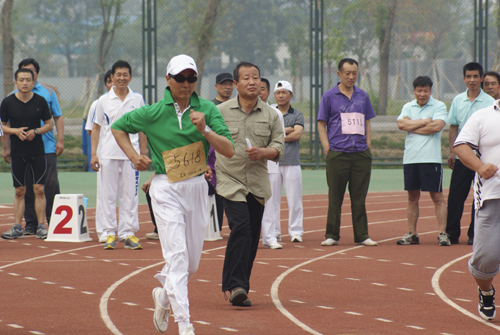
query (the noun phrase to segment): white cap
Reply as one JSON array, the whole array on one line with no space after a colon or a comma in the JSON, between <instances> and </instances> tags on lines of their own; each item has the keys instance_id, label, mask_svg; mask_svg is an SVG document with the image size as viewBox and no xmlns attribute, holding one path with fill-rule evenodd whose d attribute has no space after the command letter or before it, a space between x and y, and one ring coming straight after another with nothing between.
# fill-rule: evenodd
<instances>
[{"instance_id":1,"label":"white cap","mask_svg":"<svg viewBox=\"0 0 500 335\"><path fill-rule=\"evenodd\" d=\"M197 67L195 61L189 56L183 54L175 56L170 60L170 61L167 66L166 73L168 75L176 75L183 71L187 69L191 69L195 71L197 75L198 74Z\"/></svg>"},{"instance_id":2,"label":"white cap","mask_svg":"<svg viewBox=\"0 0 500 335\"><path fill-rule=\"evenodd\" d=\"M277 82L274 89L274 93L279 90L288 90L292 95L292 99L291 97L290 102L294 102L295 101L293 93L292 85L287 81L283 80Z\"/></svg>"}]
</instances>

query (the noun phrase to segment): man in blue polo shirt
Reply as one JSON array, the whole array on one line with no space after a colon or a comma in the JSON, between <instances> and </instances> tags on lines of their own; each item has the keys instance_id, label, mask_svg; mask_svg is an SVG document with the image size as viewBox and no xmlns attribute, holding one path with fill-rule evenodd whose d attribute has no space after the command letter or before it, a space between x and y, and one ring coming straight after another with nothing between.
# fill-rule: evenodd
<instances>
[{"instance_id":1,"label":"man in blue polo shirt","mask_svg":"<svg viewBox=\"0 0 500 335\"><path fill-rule=\"evenodd\" d=\"M405 189L408 193L407 219L408 217L408 232L396 243L400 245L420 244L416 226L419 214L419 202L421 191L428 191L434 204L439 231L438 242L440 246L450 246L449 236L445 233L447 209L442 191L442 169L441 136L447 117L446 104L431 97L432 81L428 76L419 76L413 82L413 92L416 99L404 105L398 119L398 128L407 132L403 159L404 169L404 179Z\"/></svg>"},{"instance_id":2,"label":"man in blue polo shirt","mask_svg":"<svg viewBox=\"0 0 500 335\"><path fill-rule=\"evenodd\" d=\"M466 64L463 68L463 77L467 90L454 98L450 108L447 121L450 125L449 136L449 140L450 152L448 160L449 167L453 170L450 182L448 201L448 213L446 231L449 235L452 244L458 244L461 231L460 223L462 216L465 202L468 196L474 176L474 171L463 165L455 155L453 147L456 138L467 121L475 111L491 106L495 100L481 89L481 83L483 80L483 69L481 65L474 62ZM474 229L474 205L471 214L471 221L468 232L468 239L467 244L473 245Z\"/></svg>"},{"instance_id":3,"label":"man in blue polo shirt","mask_svg":"<svg viewBox=\"0 0 500 335\"><path fill-rule=\"evenodd\" d=\"M34 75L35 85L32 92L42 96L48 103L50 112L54 119L55 127L57 131L57 141L52 130L42 135L46 157L46 162L47 166L45 184L44 188L46 201L46 215L47 223L50 223L51 214L55 195L60 193L60 189L57 172L57 157L63 153L64 149L64 123L60 106L55 91L49 87L43 86L37 81L40 70L40 64L33 58L28 58L21 61L18 65L18 69L26 68L32 71ZM32 176L27 172L26 177L25 211L24 215L26 224L24 232L24 235L37 235L38 238L47 238L47 229L38 222L35 210L35 196L33 190ZM4 141L3 147L4 151L4 160L10 164L10 152L7 141Z\"/></svg>"},{"instance_id":4,"label":"man in blue polo shirt","mask_svg":"<svg viewBox=\"0 0 500 335\"><path fill-rule=\"evenodd\" d=\"M341 208L346 188L348 183L351 202L352 218L355 242L361 245L376 246L377 242L370 239L368 233L368 223L365 202L371 174L371 130L370 121L375 115L368 94L354 85L357 79L358 71L358 63L355 59L345 58L339 62L337 74L341 80L338 84L323 95L320 103L318 117L318 133L324 151L327 155L326 160L326 170L329 193L329 201L325 239L320 245L326 246L337 245L340 235Z\"/></svg>"}]
</instances>

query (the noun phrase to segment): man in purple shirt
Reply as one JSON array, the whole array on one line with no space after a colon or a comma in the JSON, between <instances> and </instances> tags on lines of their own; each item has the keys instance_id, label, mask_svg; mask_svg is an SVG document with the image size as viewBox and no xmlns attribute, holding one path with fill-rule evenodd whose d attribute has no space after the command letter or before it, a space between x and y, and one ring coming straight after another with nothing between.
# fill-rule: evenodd
<instances>
[{"instance_id":1,"label":"man in purple shirt","mask_svg":"<svg viewBox=\"0 0 500 335\"><path fill-rule=\"evenodd\" d=\"M339 61L337 74L340 79L339 83L323 95L320 103L318 117L318 131L321 143L326 156L326 172L329 191L329 202L325 239L320 245L326 246L337 245L340 238L340 230L341 208L347 184L349 188L354 236L354 241L360 245L376 246L377 242L370 239L368 233L368 223L365 205L365 201L370 181L372 156L371 155L371 134L370 121L375 115L368 94L354 85L357 79L358 69L357 60L346 58Z\"/></svg>"}]
</instances>

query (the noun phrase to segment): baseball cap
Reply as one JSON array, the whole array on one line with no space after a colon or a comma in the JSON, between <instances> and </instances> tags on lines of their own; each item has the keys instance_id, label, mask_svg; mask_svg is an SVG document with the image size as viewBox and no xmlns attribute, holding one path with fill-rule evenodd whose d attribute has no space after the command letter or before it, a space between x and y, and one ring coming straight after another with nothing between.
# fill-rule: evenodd
<instances>
[{"instance_id":1,"label":"baseball cap","mask_svg":"<svg viewBox=\"0 0 500 335\"><path fill-rule=\"evenodd\" d=\"M290 102L294 102L295 100L293 93L292 85L287 81L283 80L277 82L274 89L274 93L276 93L276 91L284 89L285 90L289 90L292 95Z\"/></svg>"},{"instance_id":2,"label":"baseball cap","mask_svg":"<svg viewBox=\"0 0 500 335\"><path fill-rule=\"evenodd\" d=\"M167 66L166 73L168 75L176 75L183 71L187 69L191 69L195 71L197 75L198 74L197 67L195 61L191 57L184 54L174 56L170 61Z\"/></svg>"},{"instance_id":3,"label":"baseball cap","mask_svg":"<svg viewBox=\"0 0 500 335\"><path fill-rule=\"evenodd\" d=\"M216 76L216 84L220 84L226 81L233 81L233 75L230 73L221 73Z\"/></svg>"}]
</instances>

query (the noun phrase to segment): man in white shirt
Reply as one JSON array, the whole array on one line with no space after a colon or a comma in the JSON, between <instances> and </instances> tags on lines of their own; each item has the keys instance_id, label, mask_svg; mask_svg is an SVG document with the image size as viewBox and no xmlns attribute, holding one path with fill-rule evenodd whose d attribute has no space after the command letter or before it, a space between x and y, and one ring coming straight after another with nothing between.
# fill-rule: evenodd
<instances>
[{"instance_id":1,"label":"man in white shirt","mask_svg":"<svg viewBox=\"0 0 500 335\"><path fill-rule=\"evenodd\" d=\"M138 193L139 171L134 169L130 161L117 144L111 130L111 125L123 115L144 105L143 96L131 90L128 85L132 78L131 67L127 62L119 60L112 67L112 78L114 85L108 93L100 97L97 102L91 138L92 147L91 166L94 171L100 171L97 182L97 198L101 199L96 205L96 228L100 242L105 240L104 249L111 250L116 248L115 235L117 231L119 240L124 240L126 249L143 249L135 233L139 230L138 213ZM137 152L146 155L147 151L147 139L143 133L129 136ZM119 225L116 218L116 203L117 195L119 204ZM139 135L141 138L139 151Z\"/></svg>"}]
</instances>

